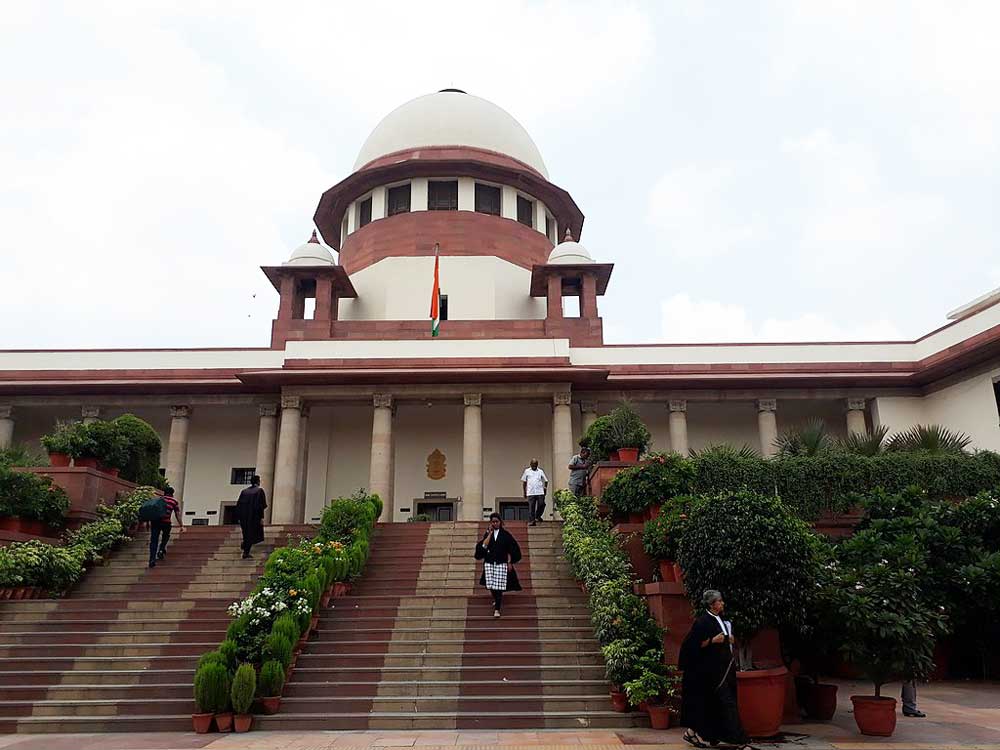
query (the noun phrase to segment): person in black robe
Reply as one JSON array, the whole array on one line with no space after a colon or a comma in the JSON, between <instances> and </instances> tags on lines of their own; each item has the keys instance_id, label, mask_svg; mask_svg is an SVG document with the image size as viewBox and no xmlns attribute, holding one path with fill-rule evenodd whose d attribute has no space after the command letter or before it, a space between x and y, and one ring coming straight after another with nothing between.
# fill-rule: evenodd
<instances>
[{"instance_id":1,"label":"person in black robe","mask_svg":"<svg viewBox=\"0 0 1000 750\"><path fill-rule=\"evenodd\" d=\"M731 623L721 618L724 606L721 593L714 590L704 591L702 602L705 609L695 620L681 646L678 667L683 670L682 689L681 725L688 728L682 738L696 747L714 746L720 742L746 747L747 738L740 722L736 699L736 674Z\"/></svg>"},{"instance_id":2,"label":"person in black robe","mask_svg":"<svg viewBox=\"0 0 1000 750\"><path fill-rule=\"evenodd\" d=\"M477 543L475 550L475 559L484 561L484 569L479 581L480 585L487 587L492 592L494 603L494 617L500 617L504 591L521 591L521 586L513 565L521 561L522 555L519 545L512 535L504 528L500 515L494 512L490 515L489 527L484 535ZM505 566L505 573L495 569L491 570L489 566ZM506 578L502 585L497 580L498 575Z\"/></svg>"},{"instance_id":3,"label":"person in black robe","mask_svg":"<svg viewBox=\"0 0 1000 750\"><path fill-rule=\"evenodd\" d=\"M266 494L260 486L260 476L254 475L251 481L251 486L243 489L236 503L236 515L241 528L243 538L241 546L243 553L242 558L247 559L251 558L250 550L254 544L263 542L264 538L263 520L266 507Z\"/></svg>"}]
</instances>

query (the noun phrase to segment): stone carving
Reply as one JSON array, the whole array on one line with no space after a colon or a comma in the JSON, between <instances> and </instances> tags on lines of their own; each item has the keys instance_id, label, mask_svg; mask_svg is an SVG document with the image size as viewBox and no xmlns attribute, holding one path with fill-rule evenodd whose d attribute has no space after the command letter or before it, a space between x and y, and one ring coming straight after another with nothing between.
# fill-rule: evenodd
<instances>
[{"instance_id":1,"label":"stone carving","mask_svg":"<svg viewBox=\"0 0 1000 750\"><path fill-rule=\"evenodd\" d=\"M447 467L446 456L438 449L434 449L428 457L426 465L427 477L432 480L440 480L446 477L447 471Z\"/></svg>"},{"instance_id":2,"label":"stone carving","mask_svg":"<svg viewBox=\"0 0 1000 750\"><path fill-rule=\"evenodd\" d=\"M866 398L857 398L853 397L847 399L847 409L850 411L865 411L866 407Z\"/></svg>"},{"instance_id":3,"label":"stone carving","mask_svg":"<svg viewBox=\"0 0 1000 750\"><path fill-rule=\"evenodd\" d=\"M393 398L392 394L376 393L373 396L373 404L374 408L392 408L393 404Z\"/></svg>"},{"instance_id":4,"label":"stone carving","mask_svg":"<svg viewBox=\"0 0 1000 750\"><path fill-rule=\"evenodd\" d=\"M276 417L278 412L278 404L261 404L259 407L259 417Z\"/></svg>"},{"instance_id":5,"label":"stone carving","mask_svg":"<svg viewBox=\"0 0 1000 750\"><path fill-rule=\"evenodd\" d=\"M83 419L100 419L101 409L99 406L88 406L86 405L81 407L81 415Z\"/></svg>"},{"instance_id":6,"label":"stone carving","mask_svg":"<svg viewBox=\"0 0 1000 750\"><path fill-rule=\"evenodd\" d=\"M465 406L473 406L477 407L481 406L481 401L482 397L480 393L465 393L464 396L464 402Z\"/></svg>"},{"instance_id":7,"label":"stone carving","mask_svg":"<svg viewBox=\"0 0 1000 750\"><path fill-rule=\"evenodd\" d=\"M301 397L297 396L287 396L283 395L281 398L281 409L301 409L303 401Z\"/></svg>"},{"instance_id":8,"label":"stone carving","mask_svg":"<svg viewBox=\"0 0 1000 750\"><path fill-rule=\"evenodd\" d=\"M687 404L687 400L670 400L668 404L669 410L671 412L686 412Z\"/></svg>"},{"instance_id":9,"label":"stone carving","mask_svg":"<svg viewBox=\"0 0 1000 750\"><path fill-rule=\"evenodd\" d=\"M598 407L598 401L581 401L580 405L582 413L597 413Z\"/></svg>"},{"instance_id":10,"label":"stone carving","mask_svg":"<svg viewBox=\"0 0 1000 750\"><path fill-rule=\"evenodd\" d=\"M571 404L571 392L558 392L553 395L553 404L556 406L565 405L567 406Z\"/></svg>"},{"instance_id":11,"label":"stone carving","mask_svg":"<svg viewBox=\"0 0 1000 750\"><path fill-rule=\"evenodd\" d=\"M170 407L170 414L172 418L190 418L191 407L186 405L176 405Z\"/></svg>"},{"instance_id":12,"label":"stone carving","mask_svg":"<svg viewBox=\"0 0 1000 750\"><path fill-rule=\"evenodd\" d=\"M0 419L13 419L13 405L0 405Z\"/></svg>"},{"instance_id":13,"label":"stone carving","mask_svg":"<svg viewBox=\"0 0 1000 750\"><path fill-rule=\"evenodd\" d=\"M759 399L757 402L757 408L758 412L776 412L776 399Z\"/></svg>"}]
</instances>

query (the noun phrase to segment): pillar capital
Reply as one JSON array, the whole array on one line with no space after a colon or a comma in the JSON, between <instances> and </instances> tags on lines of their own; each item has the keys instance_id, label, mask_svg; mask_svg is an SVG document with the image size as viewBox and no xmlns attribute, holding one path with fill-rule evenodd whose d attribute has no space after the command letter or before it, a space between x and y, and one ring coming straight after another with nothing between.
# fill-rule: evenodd
<instances>
[{"instance_id":1,"label":"pillar capital","mask_svg":"<svg viewBox=\"0 0 1000 750\"><path fill-rule=\"evenodd\" d=\"M847 399L847 411L865 411L867 403L865 398L861 397L851 397Z\"/></svg>"},{"instance_id":2,"label":"pillar capital","mask_svg":"<svg viewBox=\"0 0 1000 750\"><path fill-rule=\"evenodd\" d=\"M776 411L776 399L758 399L756 402L756 408L759 413L770 412L772 413Z\"/></svg>"},{"instance_id":3,"label":"pillar capital","mask_svg":"<svg viewBox=\"0 0 1000 750\"><path fill-rule=\"evenodd\" d=\"M87 419L95 420L100 419L101 413L101 407L89 405L85 405L81 407L81 417L86 420Z\"/></svg>"},{"instance_id":4,"label":"pillar capital","mask_svg":"<svg viewBox=\"0 0 1000 750\"><path fill-rule=\"evenodd\" d=\"M276 417L278 412L278 405L273 403L259 405L259 417Z\"/></svg>"},{"instance_id":5,"label":"pillar capital","mask_svg":"<svg viewBox=\"0 0 1000 750\"><path fill-rule=\"evenodd\" d=\"M0 419L9 419L13 418L14 407L9 404L0 404Z\"/></svg>"},{"instance_id":6,"label":"pillar capital","mask_svg":"<svg viewBox=\"0 0 1000 750\"><path fill-rule=\"evenodd\" d=\"M581 412L586 413L596 413L598 409L598 402L595 400L588 401L580 401Z\"/></svg>"},{"instance_id":7,"label":"pillar capital","mask_svg":"<svg viewBox=\"0 0 1000 750\"><path fill-rule=\"evenodd\" d=\"M464 393L464 405L468 407L472 406L477 407L481 406L482 397L482 393Z\"/></svg>"},{"instance_id":8,"label":"pillar capital","mask_svg":"<svg viewBox=\"0 0 1000 750\"><path fill-rule=\"evenodd\" d=\"M553 402L554 406L569 406L571 403L571 393L567 391L568 392L558 392L553 394Z\"/></svg>"},{"instance_id":9,"label":"pillar capital","mask_svg":"<svg viewBox=\"0 0 1000 750\"><path fill-rule=\"evenodd\" d=\"M188 405L175 405L170 407L170 416L176 419L178 418L185 419L189 418L191 414L191 407Z\"/></svg>"},{"instance_id":10,"label":"pillar capital","mask_svg":"<svg viewBox=\"0 0 1000 750\"><path fill-rule=\"evenodd\" d=\"M373 396L373 408L393 408L393 395L385 393L375 393Z\"/></svg>"},{"instance_id":11,"label":"pillar capital","mask_svg":"<svg viewBox=\"0 0 1000 750\"><path fill-rule=\"evenodd\" d=\"M673 399L668 401L668 408L671 413L686 412L687 408L687 400Z\"/></svg>"},{"instance_id":12,"label":"pillar capital","mask_svg":"<svg viewBox=\"0 0 1000 750\"><path fill-rule=\"evenodd\" d=\"M303 399L298 396L291 396L283 395L281 398L281 406L282 410L289 409L300 410L303 405Z\"/></svg>"}]
</instances>

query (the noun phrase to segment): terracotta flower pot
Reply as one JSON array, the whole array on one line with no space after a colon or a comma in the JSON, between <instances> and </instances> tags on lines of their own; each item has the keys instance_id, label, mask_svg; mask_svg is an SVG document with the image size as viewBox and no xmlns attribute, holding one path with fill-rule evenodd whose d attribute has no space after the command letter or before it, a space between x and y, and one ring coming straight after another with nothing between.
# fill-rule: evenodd
<instances>
[{"instance_id":1,"label":"terracotta flower pot","mask_svg":"<svg viewBox=\"0 0 1000 750\"><path fill-rule=\"evenodd\" d=\"M668 707L664 705L647 705L647 710L650 720L651 727L654 729L665 730L670 728L670 711Z\"/></svg>"},{"instance_id":2,"label":"terracotta flower pot","mask_svg":"<svg viewBox=\"0 0 1000 750\"><path fill-rule=\"evenodd\" d=\"M619 455L619 450L609 451L608 461L613 462L617 462L620 460Z\"/></svg>"},{"instance_id":3,"label":"terracotta flower pot","mask_svg":"<svg viewBox=\"0 0 1000 750\"><path fill-rule=\"evenodd\" d=\"M98 467L98 460L93 457L78 457L74 459L74 466L81 468L91 468L96 470Z\"/></svg>"},{"instance_id":4,"label":"terracotta flower pot","mask_svg":"<svg viewBox=\"0 0 1000 750\"><path fill-rule=\"evenodd\" d=\"M894 732L896 724L896 699L888 697L862 696L850 696L854 707L854 717L857 725L862 734L873 736L891 736Z\"/></svg>"},{"instance_id":5,"label":"terracotta flower pot","mask_svg":"<svg viewBox=\"0 0 1000 750\"><path fill-rule=\"evenodd\" d=\"M822 721L829 721L834 716L837 705L837 685L816 683L810 685L805 691L805 707L806 714L809 718Z\"/></svg>"},{"instance_id":6,"label":"terracotta flower pot","mask_svg":"<svg viewBox=\"0 0 1000 750\"><path fill-rule=\"evenodd\" d=\"M219 732L226 733L232 731L233 717L232 711L215 714L216 727L217 726Z\"/></svg>"},{"instance_id":7,"label":"terracotta flower pot","mask_svg":"<svg viewBox=\"0 0 1000 750\"><path fill-rule=\"evenodd\" d=\"M193 728L195 732L201 734L207 733L211 730L214 715L211 713L192 714Z\"/></svg>"},{"instance_id":8,"label":"terracotta flower pot","mask_svg":"<svg viewBox=\"0 0 1000 750\"><path fill-rule=\"evenodd\" d=\"M629 523L636 524L641 524L645 522L645 510L640 512L633 512L629 513Z\"/></svg>"},{"instance_id":9,"label":"terracotta flower pot","mask_svg":"<svg viewBox=\"0 0 1000 750\"><path fill-rule=\"evenodd\" d=\"M773 736L778 733L782 721L785 698L787 669L783 667L779 668L737 672L738 698L739 716L745 732L752 737L764 738Z\"/></svg>"},{"instance_id":10,"label":"terracotta flower pot","mask_svg":"<svg viewBox=\"0 0 1000 750\"><path fill-rule=\"evenodd\" d=\"M118 477L120 473L120 468L107 466L102 465L101 468L102 471L113 477Z\"/></svg>"},{"instance_id":11,"label":"terracotta flower pot","mask_svg":"<svg viewBox=\"0 0 1000 750\"><path fill-rule=\"evenodd\" d=\"M71 458L68 454L55 452L48 454L50 466L55 467L66 467L70 466Z\"/></svg>"},{"instance_id":12,"label":"terracotta flower pot","mask_svg":"<svg viewBox=\"0 0 1000 750\"><path fill-rule=\"evenodd\" d=\"M647 520L654 520L660 515L662 506L661 504L654 504L647 507L646 512L646 516Z\"/></svg>"},{"instance_id":13,"label":"terracotta flower pot","mask_svg":"<svg viewBox=\"0 0 1000 750\"><path fill-rule=\"evenodd\" d=\"M13 589L13 594L11 598L15 600L20 600L25 598L26 591L27 591L25 587L17 587Z\"/></svg>"},{"instance_id":14,"label":"terracotta flower pot","mask_svg":"<svg viewBox=\"0 0 1000 750\"><path fill-rule=\"evenodd\" d=\"M619 461L629 463L637 463L639 455L639 448L620 448L617 452Z\"/></svg>"},{"instance_id":15,"label":"terracotta flower pot","mask_svg":"<svg viewBox=\"0 0 1000 750\"><path fill-rule=\"evenodd\" d=\"M673 582L677 581L675 570L675 563L672 561L668 561L660 560L658 565L661 581L666 582Z\"/></svg>"},{"instance_id":16,"label":"terracotta flower pot","mask_svg":"<svg viewBox=\"0 0 1000 750\"><path fill-rule=\"evenodd\" d=\"M627 697L624 692L613 689L610 692L610 697L613 711L624 713L627 712L629 707Z\"/></svg>"},{"instance_id":17,"label":"terracotta flower pot","mask_svg":"<svg viewBox=\"0 0 1000 750\"><path fill-rule=\"evenodd\" d=\"M8 588L0 589L0 600L7 600L11 598L12 590Z\"/></svg>"},{"instance_id":18,"label":"terracotta flower pot","mask_svg":"<svg viewBox=\"0 0 1000 750\"><path fill-rule=\"evenodd\" d=\"M234 725L236 733L244 733L251 730L254 716L250 714L236 714L234 718Z\"/></svg>"},{"instance_id":19,"label":"terracotta flower pot","mask_svg":"<svg viewBox=\"0 0 1000 750\"><path fill-rule=\"evenodd\" d=\"M281 700L281 696L262 697L258 699L261 709L264 714L272 715L279 712Z\"/></svg>"}]
</instances>

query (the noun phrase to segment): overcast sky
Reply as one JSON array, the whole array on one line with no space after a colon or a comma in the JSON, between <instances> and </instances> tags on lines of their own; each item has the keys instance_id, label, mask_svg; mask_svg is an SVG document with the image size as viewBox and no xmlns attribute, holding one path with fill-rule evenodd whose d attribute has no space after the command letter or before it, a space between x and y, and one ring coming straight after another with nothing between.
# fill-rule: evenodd
<instances>
[{"instance_id":1,"label":"overcast sky","mask_svg":"<svg viewBox=\"0 0 1000 750\"><path fill-rule=\"evenodd\" d=\"M278 299L258 266L281 263L309 235L320 192L348 175L363 140L383 115L411 97L454 86L499 103L527 128L542 152L553 182L569 190L587 216L582 241L597 259L617 264L601 310L608 342L911 339L944 323L946 312L1000 285L1000 3L927 2L499 3L6 2L0 23L0 348L266 346Z\"/></svg>"}]
</instances>

